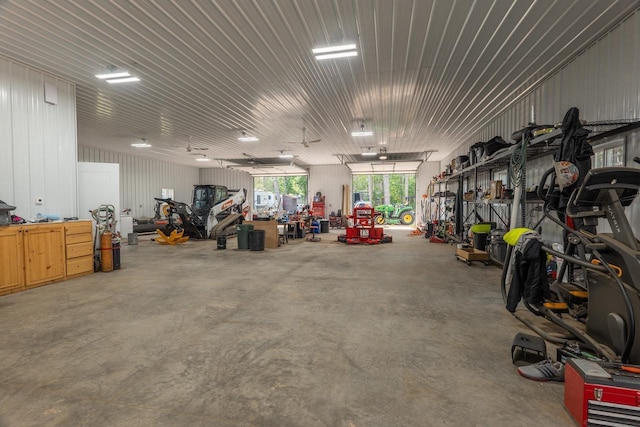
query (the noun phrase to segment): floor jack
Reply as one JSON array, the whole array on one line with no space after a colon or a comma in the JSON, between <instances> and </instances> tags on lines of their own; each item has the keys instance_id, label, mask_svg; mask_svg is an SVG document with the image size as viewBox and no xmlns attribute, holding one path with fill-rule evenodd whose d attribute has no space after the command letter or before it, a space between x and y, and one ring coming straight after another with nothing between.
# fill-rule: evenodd
<instances>
[{"instance_id":1,"label":"floor jack","mask_svg":"<svg viewBox=\"0 0 640 427\"><path fill-rule=\"evenodd\" d=\"M374 209L370 207L359 207L354 209L353 215L349 216L349 226L346 227L346 234L338 235L338 241L349 244L371 244L388 243L392 242L392 237L388 235L383 234L383 228L375 228L374 213Z\"/></svg>"}]
</instances>

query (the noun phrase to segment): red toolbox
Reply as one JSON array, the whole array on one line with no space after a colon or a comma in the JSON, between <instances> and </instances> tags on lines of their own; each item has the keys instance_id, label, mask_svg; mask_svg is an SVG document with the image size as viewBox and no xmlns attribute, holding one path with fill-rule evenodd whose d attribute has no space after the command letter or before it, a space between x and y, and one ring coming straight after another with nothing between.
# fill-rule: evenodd
<instances>
[{"instance_id":1,"label":"red toolbox","mask_svg":"<svg viewBox=\"0 0 640 427\"><path fill-rule=\"evenodd\" d=\"M588 360L569 358L565 368L565 379L564 402L565 407L580 427L595 426L640 426L640 375L617 368L610 368L605 364ZM640 368L634 366L625 368L635 371Z\"/></svg>"}]
</instances>

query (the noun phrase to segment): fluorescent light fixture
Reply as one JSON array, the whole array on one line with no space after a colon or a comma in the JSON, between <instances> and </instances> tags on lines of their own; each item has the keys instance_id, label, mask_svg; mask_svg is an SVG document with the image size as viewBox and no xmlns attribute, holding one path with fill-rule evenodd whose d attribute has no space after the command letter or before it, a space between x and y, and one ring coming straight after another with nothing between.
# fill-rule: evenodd
<instances>
[{"instance_id":1,"label":"fluorescent light fixture","mask_svg":"<svg viewBox=\"0 0 640 427\"><path fill-rule=\"evenodd\" d=\"M386 155L382 155L378 157L380 158L378 159L382 160L386 160L388 157Z\"/></svg>"},{"instance_id":2,"label":"fluorescent light fixture","mask_svg":"<svg viewBox=\"0 0 640 427\"><path fill-rule=\"evenodd\" d=\"M141 148L147 148L152 146L152 145L145 142L141 143L132 143L131 145L132 147Z\"/></svg>"},{"instance_id":3,"label":"fluorescent light fixture","mask_svg":"<svg viewBox=\"0 0 640 427\"><path fill-rule=\"evenodd\" d=\"M203 158L197 158L194 160L202 162L206 162L210 161L210 159L205 157L201 157Z\"/></svg>"},{"instance_id":4,"label":"fluorescent light fixture","mask_svg":"<svg viewBox=\"0 0 640 427\"><path fill-rule=\"evenodd\" d=\"M278 157L281 158L285 159L289 158L293 158L295 156L292 154L286 154L282 153L281 155L280 153Z\"/></svg>"},{"instance_id":5,"label":"fluorescent light fixture","mask_svg":"<svg viewBox=\"0 0 640 427\"><path fill-rule=\"evenodd\" d=\"M375 156L378 154L375 152L368 151L366 152L362 152L361 155L364 156Z\"/></svg>"},{"instance_id":6,"label":"fluorescent light fixture","mask_svg":"<svg viewBox=\"0 0 640 427\"><path fill-rule=\"evenodd\" d=\"M320 54L324 53L337 52L349 50L355 50L357 45L353 44L347 44L345 45L340 45L332 46L317 48L313 48L312 51L315 54Z\"/></svg>"},{"instance_id":7,"label":"fluorescent light fixture","mask_svg":"<svg viewBox=\"0 0 640 427\"><path fill-rule=\"evenodd\" d=\"M351 133L351 136L356 137L372 136L374 132L370 131L357 131Z\"/></svg>"},{"instance_id":8,"label":"fluorescent light fixture","mask_svg":"<svg viewBox=\"0 0 640 427\"><path fill-rule=\"evenodd\" d=\"M260 140L256 137L250 136L241 136L243 137L239 137L238 140L244 142L255 142Z\"/></svg>"},{"instance_id":9,"label":"fluorescent light fixture","mask_svg":"<svg viewBox=\"0 0 640 427\"><path fill-rule=\"evenodd\" d=\"M315 57L316 60L332 59L337 58L351 57L356 56L358 55L357 51L349 51L345 52L340 52L327 54L317 55Z\"/></svg>"},{"instance_id":10,"label":"fluorescent light fixture","mask_svg":"<svg viewBox=\"0 0 640 427\"><path fill-rule=\"evenodd\" d=\"M111 84L118 83L137 82L141 80L137 77L135 77L131 76L131 77L120 78L116 79L110 79L106 81Z\"/></svg>"},{"instance_id":11,"label":"fluorescent light fixture","mask_svg":"<svg viewBox=\"0 0 640 427\"><path fill-rule=\"evenodd\" d=\"M127 72L111 72L113 73L99 74L94 76L100 79L112 79L124 77L129 77L131 73Z\"/></svg>"}]
</instances>

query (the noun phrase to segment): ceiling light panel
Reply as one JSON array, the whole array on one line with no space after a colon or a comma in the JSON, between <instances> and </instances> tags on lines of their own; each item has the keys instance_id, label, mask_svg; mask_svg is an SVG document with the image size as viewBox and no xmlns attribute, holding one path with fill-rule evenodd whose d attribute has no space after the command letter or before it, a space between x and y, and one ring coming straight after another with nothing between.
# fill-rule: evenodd
<instances>
[{"instance_id":1,"label":"ceiling light panel","mask_svg":"<svg viewBox=\"0 0 640 427\"><path fill-rule=\"evenodd\" d=\"M140 81L141 80L137 77L135 77L131 76L131 77L120 78L114 79L110 79L106 80L108 83L113 84L119 83L136 82Z\"/></svg>"},{"instance_id":2,"label":"ceiling light panel","mask_svg":"<svg viewBox=\"0 0 640 427\"><path fill-rule=\"evenodd\" d=\"M141 148L147 148L152 146L151 144L145 143L132 143L131 145L132 147Z\"/></svg>"},{"instance_id":3,"label":"ceiling light panel","mask_svg":"<svg viewBox=\"0 0 640 427\"><path fill-rule=\"evenodd\" d=\"M321 54L335 52L353 50L357 49L355 44L346 44L344 45L338 45L334 46L322 47L312 49L312 52L317 55L317 54Z\"/></svg>"},{"instance_id":4,"label":"ceiling light panel","mask_svg":"<svg viewBox=\"0 0 640 427\"><path fill-rule=\"evenodd\" d=\"M353 57L358 55L357 51L349 51L345 52L341 52L325 54L317 55L315 57L316 60L320 60L331 59L349 57Z\"/></svg>"},{"instance_id":5,"label":"ceiling light panel","mask_svg":"<svg viewBox=\"0 0 640 427\"><path fill-rule=\"evenodd\" d=\"M207 162L211 160L208 158L197 158L194 160L202 162Z\"/></svg>"},{"instance_id":6,"label":"ceiling light panel","mask_svg":"<svg viewBox=\"0 0 640 427\"><path fill-rule=\"evenodd\" d=\"M115 72L111 73L108 73L95 75L96 78L101 79L113 79L118 78L127 77L131 76L129 72Z\"/></svg>"},{"instance_id":7,"label":"ceiling light panel","mask_svg":"<svg viewBox=\"0 0 640 427\"><path fill-rule=\"evenodd\" d=\"M260 140L256 137L252 136L242 136L238 138L239 141L246 142L255 142Z\"/></svg>"},{"instance_id":8,"label":"ceiling light panel","mask_svg":"<svg viewBox=\"0 0 640 427\"><path fill-rule=\"evenodd\" d=\"M372 136L374 132L370 131L357 131L351 133L351 136L355 137L359 137Z\"/></svg>"}]
</instances>

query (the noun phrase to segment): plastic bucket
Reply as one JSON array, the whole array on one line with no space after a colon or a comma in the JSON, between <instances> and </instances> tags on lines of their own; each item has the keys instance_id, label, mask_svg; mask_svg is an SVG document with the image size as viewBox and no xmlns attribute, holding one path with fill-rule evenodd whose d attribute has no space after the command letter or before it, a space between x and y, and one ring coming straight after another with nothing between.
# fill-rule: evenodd
<instances>
[{"instance_id":1,"label":"plastic bucket","mask_svg":"<svg viewBox=\"0 0 640 427\"><path fill-rule=\"evenodd\" d=\"M323 233L329 233L329 220L321 220L320 223L320 232Z\"/></svg>"},{"instance_id":2,"label":"plastic bucket","mask_svg":"<svg viewBox=\"0 0 640 427\"><path fill-rule=\"evenodd\" d=\"M127 237L128 239L128 245L137 245L138 243L138 233L136 232L132 232L134 233L128 233Z\"/></svg>"},{"instance_id":3,"label":"plastic bucket","mask_svg":"<svg viewBox=\"0 0 640 427\"><path fill-rule=\"evenodd\" d=\"M226 246L227 240L225 236L219 236L221 237L217 237L217 249L219 250L226 249Z\"/></svg>"},{"instance_id":4,"label":"plastic bucket","mask_svg":"<svg viewBox=\"0 0 640 427\"><path fill-rule=\"evenodd\" d=\"M237 237L238 249L248 250L250 248L249 243L249 232L253 230L254 226L251 224L238 224L236 227Z\"/></svg>"},{"instance_id":5,"label":"plastic bucket","mask_svg":"<svg viewBox=\"0 0 640 427\"><path fill-rule=\"evenodd\" d=\"M248 232L249 238L249 246L251 251L264 251L265 245L265 240L266 232L263 230L252 230Z\"/></svg>"}]
</instances>

